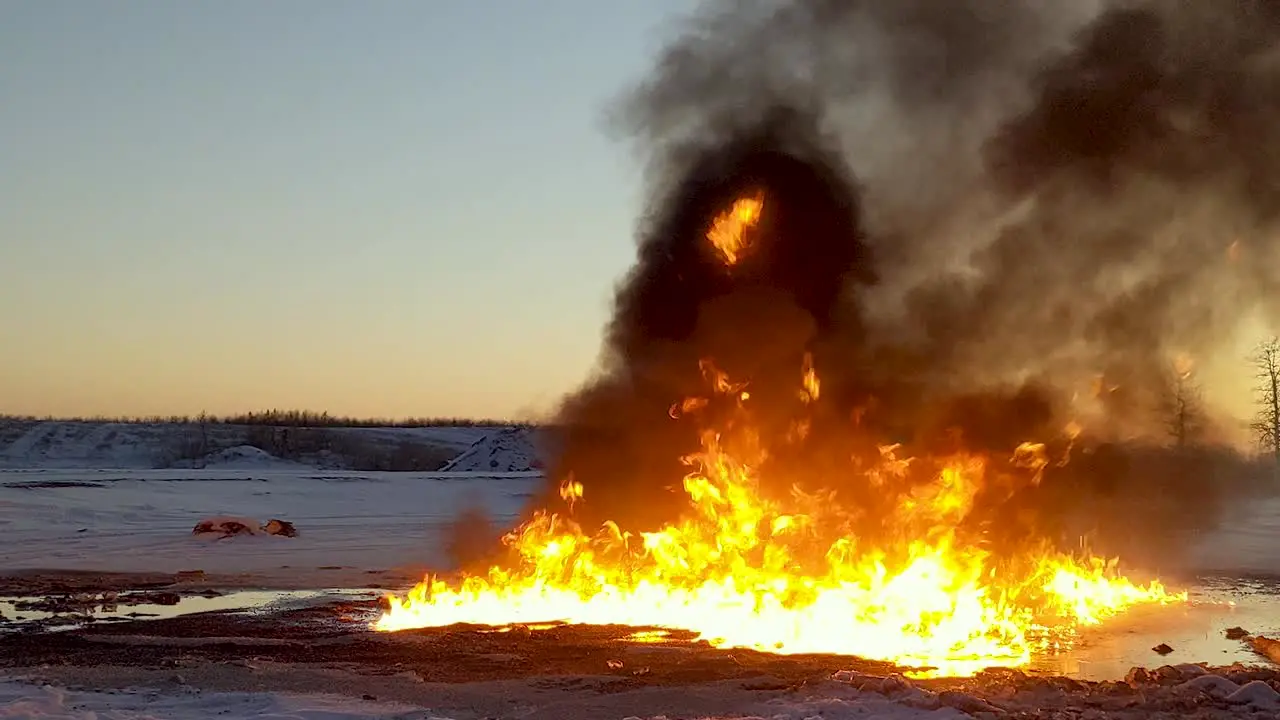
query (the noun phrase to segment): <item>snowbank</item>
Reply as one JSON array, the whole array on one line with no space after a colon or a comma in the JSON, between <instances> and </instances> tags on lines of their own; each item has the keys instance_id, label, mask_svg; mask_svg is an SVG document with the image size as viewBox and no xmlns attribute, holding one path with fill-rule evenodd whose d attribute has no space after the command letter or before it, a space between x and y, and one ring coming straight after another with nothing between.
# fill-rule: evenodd
<instances>
[{"instance_id":1,"label":"snowbank","mask_svg":"<svg viewBox=\"0 0 1280 720\"><path fill-rule=\"evenodd\" d=\"M280 458L251 445L240 445L211 453L195 461L188 461L181 463L174 463L175 467L236 469L250 470L261 469L296 469L308 467L300 463Z\"/></svg>"},{"instance_id":2,"label":"snowbank","mask_svg":"<svg viewBox=\"0 0 1280 720\"><path fill-rule=\"evenodd\" d=\"M441 469L444 472L526 472L540 469L542 464L537 451L533 431L528 428L513 427L497 431L475 442L471 447Z\"/></svg>"}]
</instances>

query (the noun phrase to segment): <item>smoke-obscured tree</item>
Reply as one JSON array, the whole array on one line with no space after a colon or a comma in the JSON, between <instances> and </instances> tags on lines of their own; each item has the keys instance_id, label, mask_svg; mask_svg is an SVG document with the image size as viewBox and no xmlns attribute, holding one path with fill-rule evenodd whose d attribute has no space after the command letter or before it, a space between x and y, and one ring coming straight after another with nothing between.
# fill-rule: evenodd
<instances>
[{"instance_id":1,"label":"smoke-obscured tree","mask_svg":"<svg viewBox=\"0 0 1280 720\"><path fill-rule=\"evenodd\" d=\"M1272 338L1259 344L1251 358L1258 383L1255 387L1255 394L1258 410L1252 425L1252 430L1261 450L1272 454L1280 463L1280 339Z\"/></svg>"},{"instance_id":2,"label":"smoke-obscured tree","mask_svg":"<svg viewBox=\"0 0 1280 720\"><path fill-rule=\"evenodd\" d=\"M1189 360L1179 359L1169 368L1166 387L1162 400L1162 409L1166 430L1176 447L1181 448L1196 444L1205 427L1205 413L1200 388L1195 378L1193 367Z\"/></svg>"}]
</instances>

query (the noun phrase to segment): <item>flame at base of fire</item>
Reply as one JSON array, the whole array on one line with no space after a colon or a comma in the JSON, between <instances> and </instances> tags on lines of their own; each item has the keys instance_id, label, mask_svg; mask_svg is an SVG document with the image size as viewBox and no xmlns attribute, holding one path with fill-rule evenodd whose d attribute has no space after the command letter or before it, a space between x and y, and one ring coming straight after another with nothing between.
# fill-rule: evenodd
<instances>
[{"instance_id":1,"label":"flame at base of fire","mask_svg":"<svg viewBox=\"0 0 1280 720\"><path fill-rule=\"evenodd\" d=\"M1041 548L1000 563L982 548L960 545L956 529L982 484L983 463L977 459L958 459L929 486L913 489L886 526L901 528L900 540L864 548L848 530L831 540L821 537L834 503L797 495L795 513L761 497L751 470L719 450L714 436L709 436L697 471L684 480L694 510L687 518L658 532L630 536L611 523L591 537L570 520L543 512L505 539L520 560L509 569L493 567L486 577L471 576L456 584L430 577L403 598L389 597L389 609L375 624L375 630L390 631L464 623L495 626L543 622L636 626L689 630L716 647L753 649L781 654L828 653L891 661L905 667L930 668L938 675L967 675L987 667L1026 665L1036 649L1067 640L1080 625L1091 625L1137 604L1184 602L1187 594L1170 592L1157 582L1142 586L1116 575L1114 561L1073 557ZM568 482L563 491L571 501L582 497L582 485Z\"/></svg>"}]
</instances>

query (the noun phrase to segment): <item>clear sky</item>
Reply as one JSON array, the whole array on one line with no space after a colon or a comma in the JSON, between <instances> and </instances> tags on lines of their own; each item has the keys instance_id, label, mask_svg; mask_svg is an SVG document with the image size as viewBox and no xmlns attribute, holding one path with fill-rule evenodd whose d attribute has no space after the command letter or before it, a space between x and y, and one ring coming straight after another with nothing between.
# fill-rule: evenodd
<instances>
[{"instance_id":1,"label":"clear sky","mask_svg":"<svg viewBox=\"0 0 1280 720\"><path fill-rule=\"evenodd\" d=\"M693 8L693 0L102 0L0 0L0 412L40 414L164 414L288 407L377 416L436 415L509 416L547 407L585 376L594 361L613 286L632 260L640 169L626 146L605 134L603 116L610 101L645 73L675 18Z\"/></svg>"}]
</instances>

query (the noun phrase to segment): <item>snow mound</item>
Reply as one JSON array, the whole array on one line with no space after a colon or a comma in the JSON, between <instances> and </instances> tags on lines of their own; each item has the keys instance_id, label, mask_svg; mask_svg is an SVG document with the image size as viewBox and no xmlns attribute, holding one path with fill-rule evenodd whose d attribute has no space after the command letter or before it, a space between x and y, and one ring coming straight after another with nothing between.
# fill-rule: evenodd
<instances>
[{"instance_id":1,"label":"snow mound","mask_svg":"<svg viewBox=\"0 0 1280 720\"><path fill-rule=\"evenodd\" d=\"M202 458L200 465L205 468L250 469L291 468L301 467L299 463L277 457L265 451L250 445L240 445L214 452Z\"/></svg>"},{"instance_id":2,"label":"snow mound","mask_svg":"<svg viewBox=\"0 0 1280 720\"><path fill-rule=\"evenodd\" d=\"M443 467L441 471L452 472L525 472L541 469L542 463L538 455L532 429L515 427L496 431L476 442L467 450Z\"/></svg>"}]
</instances>

